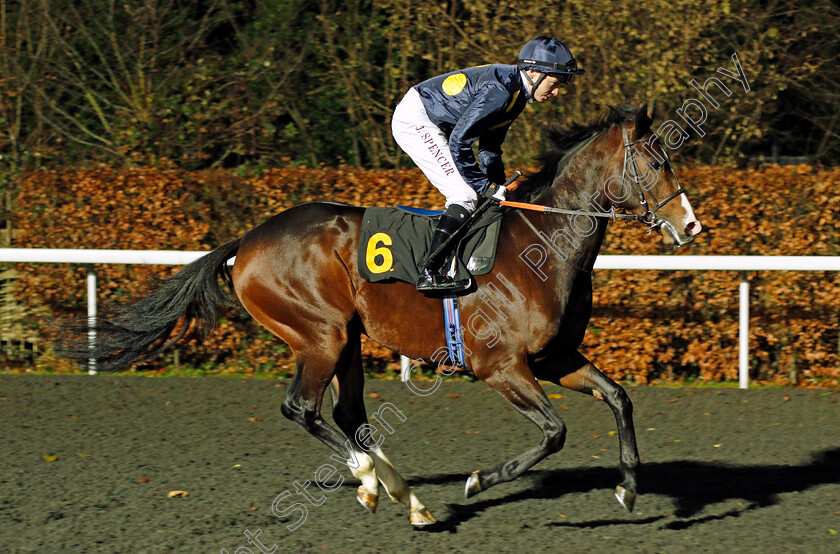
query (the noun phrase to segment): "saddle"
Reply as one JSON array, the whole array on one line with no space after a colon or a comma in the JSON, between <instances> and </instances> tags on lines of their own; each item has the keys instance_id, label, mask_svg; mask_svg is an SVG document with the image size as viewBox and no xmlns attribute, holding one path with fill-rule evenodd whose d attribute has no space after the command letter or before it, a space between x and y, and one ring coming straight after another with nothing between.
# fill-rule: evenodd
<instances>
[{"instance_id":1,"label":"saddle","mask_svg":"<svg viewBox=\"0 0 840 554\"><path fill-rule=\"evenodd\" d=\"M423 268L423 261L427 255L437 221L442 212L401 206L393 207L368 207L364 214L358 254L358 265L361 277L370 282L378 282L394 280L415 284ZM492 206L481 215L463 235L454 251L455 255L449 265L449 274L456 279L468 279L475 275L482 275L490 272L494 265L500 227L504 209L499 206Z\"/></svg>"}]
</instances>

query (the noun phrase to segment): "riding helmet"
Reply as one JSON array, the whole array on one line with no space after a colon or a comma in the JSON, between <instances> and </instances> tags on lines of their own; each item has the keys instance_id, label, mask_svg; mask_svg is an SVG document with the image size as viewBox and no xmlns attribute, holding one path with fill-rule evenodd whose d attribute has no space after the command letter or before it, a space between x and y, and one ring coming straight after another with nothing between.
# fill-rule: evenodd
<instances>
[{"instance_id":1,"label":"riding helmet","mask_svg":"<svg viewBox=\"0 0 840 554\"><path fill-rule=\"evenodd\" d=\"M585 69L578 69L575 59L569 49L561 42L554 37L538 36L525 44L518 55L517 64L523 70L534 70L541 73L555 76L562 82L569 83L575 75L581 75L585 73Z\"/></svg>"}]
</instances>

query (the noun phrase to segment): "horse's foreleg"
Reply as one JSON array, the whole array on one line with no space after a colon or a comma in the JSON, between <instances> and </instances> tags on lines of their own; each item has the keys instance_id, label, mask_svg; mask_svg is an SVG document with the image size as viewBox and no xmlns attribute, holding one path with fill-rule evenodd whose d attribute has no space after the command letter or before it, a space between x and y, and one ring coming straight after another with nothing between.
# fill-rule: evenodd
<instances>
[{"instance_id":1,"label":"horse's foreleg","mask_svg":"<svg viewBox=\"0 0 840 554\"><path fill-rule=\"evenodd\" d=\"M409 507L409 519L414 526L428 525L437 522L433 516L419 500L385 455L381 448L377 447L372 449L364 448L369 453L365 456L371 461L370 470L363 473L353 474L363 482L357 492L358 500L371 511L375 511L378 501L377 478L382 483L391 499ZM362 444L356 444L359 449L376 443L375 437L370 436L369 428L362 426L368 423L363 397L363 375L360 357L358 356L344 371L340 371L331 384L336 401L333 411L334 419L344 433L354 441L359 440Z\"/></svg>"},{"instance_id":2,"label":"horse's foreleg","mask_svg":"<svg viewBox=\"0 0 840 554\"><path fill-rule=\"evenodd\" d=\"M626 392L622 387L606 376L593 364L576 350L572 355L563 359L541 362L535 365L535 373L538 378L554 382L568 389L591 395L607 403L613 412L616 420L620 447L620 465L623 481L616 489L616 498L629 511L633 511L637 490L637 482L636 478L639 462L633 419L633 406Z\"/></svg>"},{"instance_id":3,"label":"horse's foreleg","mask_svg":"<svg viewBox=\"0 0 840 554\"><path fill-rule=\"evenodd\" d=\"M468 498L498 483L512 480L549 455L562 449L565 441L566 427L540 386L524 359L514 359L490 372L476 370L476 375L498 392L518 411L540 428L543 433L543 439L539 445L512 459L505 462L491 472L485 474L479 471L474 472L467 481L464 495Z\"/></svg>"}]
</instances>

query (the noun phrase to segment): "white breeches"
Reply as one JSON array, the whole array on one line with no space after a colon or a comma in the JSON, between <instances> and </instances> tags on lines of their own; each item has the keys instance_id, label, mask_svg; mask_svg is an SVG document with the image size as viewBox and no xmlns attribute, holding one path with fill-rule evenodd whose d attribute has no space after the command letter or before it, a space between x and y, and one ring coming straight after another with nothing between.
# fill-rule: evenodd
<instances>
[{"instance_id":1,"label":"white breeches","mask_svg":"<svg viewBox=\"0 0 840 554\"><path fill-rule=\"evenodd\" d=\"M475 208L479 196L465 181L454 164L446 136L428 117L418 92L412 87L395 109L392 120L392 131L397 144L407 153L428 179L446 198L445 207L456 204L472 212Z\"/></svg>"}]
</instances>

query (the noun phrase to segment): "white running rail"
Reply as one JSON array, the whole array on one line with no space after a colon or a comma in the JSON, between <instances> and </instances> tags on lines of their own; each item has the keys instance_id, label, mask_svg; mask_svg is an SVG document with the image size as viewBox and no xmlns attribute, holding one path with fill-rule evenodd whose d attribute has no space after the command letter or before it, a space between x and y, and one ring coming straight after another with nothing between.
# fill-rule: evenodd
<instances>
[{"instance_id":1,"label":"white running rail","mask_svg":"<svg viewBox=\"0 0 840 554\"><path fill-rule=\"evenodd\" d=\"M739 296L739 386L743 389L748 388L749 332L749 286L746 272L755 271L840 271L840 256L693 256L601 255L596 260L595 269L608 270L727 271L740 271ZM96 275L91 264L185 265L205 255L205 251L139 250L51 249L0 248L0 262L29 263L71 263L87 265L87 283L88 315L89 321L95 321L97 311L96 296ZM93 374L96 370L95 361L91 359L88 371ZM409 360L403 356L402 361L404 375ZM90 340L95 340L95 335L91 331Z\"/></svg>"}]
</instances>

